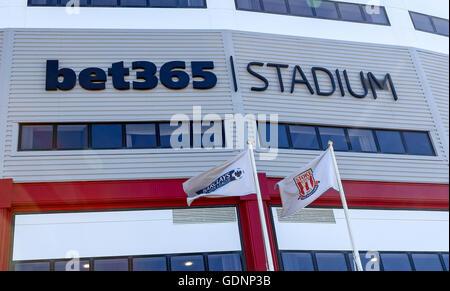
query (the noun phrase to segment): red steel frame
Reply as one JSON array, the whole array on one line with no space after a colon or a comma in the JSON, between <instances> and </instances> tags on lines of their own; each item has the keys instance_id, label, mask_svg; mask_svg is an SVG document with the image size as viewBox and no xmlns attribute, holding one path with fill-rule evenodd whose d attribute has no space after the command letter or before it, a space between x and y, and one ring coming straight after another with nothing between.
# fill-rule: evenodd
<instances>
[{"instance_id":1,"label":"red steel frame","mask_svg":"<svg viewBox=\"0 0 450 291\"><path fill-rule=\"evenodd\" d=\"M114 181L62 182L36 183L15 183L10 179L0 180L0 270L8 270L11 246L11 219L13 213L36 211L64 211L137 208L172 207L186 206L186 196L182 188L182 183L186 180L148 180ZM354 181L343 181L349 207L449 210L449 184L402 183ZM194 205L208 206L213 205L237 205L240 215L244 249L246 259L247 269L251 271L260 271L265 270L264 248L256 198L254 194L249 196L226 198L202 198L195 201ZM273 187L280 179L269 178L264 174L259 174L260 183L265 209L273 253L275 268L279 269L272 224L269 213L269 206L281 204L279 193ZM313 205L341 207L341 202L337 192L330 191L315 201Z\"/></svg>"}]
</instances>

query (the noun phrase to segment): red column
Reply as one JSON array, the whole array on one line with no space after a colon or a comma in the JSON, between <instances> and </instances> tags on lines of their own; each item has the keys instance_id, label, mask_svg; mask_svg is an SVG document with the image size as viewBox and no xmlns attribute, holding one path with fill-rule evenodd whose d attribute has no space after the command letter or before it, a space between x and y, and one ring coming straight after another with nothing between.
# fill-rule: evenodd
<instances>
[{"instance_id":1,"label":"red column","mask_svg":"<svg viewBox=\"0 0 450 291\"><path fill-rule=\"evenodd\" d=\"M12 211L11 213L12 190L12 180L8 179L9 180L0 180L0 271L4 271L8 270L10 251L10 243L11 223L11 219Z\"/></svg>"}]
</instances>

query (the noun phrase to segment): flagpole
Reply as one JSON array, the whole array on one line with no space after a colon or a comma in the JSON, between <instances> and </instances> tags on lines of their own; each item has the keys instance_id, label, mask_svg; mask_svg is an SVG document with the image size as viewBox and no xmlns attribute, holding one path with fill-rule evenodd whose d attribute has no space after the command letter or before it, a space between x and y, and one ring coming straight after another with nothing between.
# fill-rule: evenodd
<instances>
[{"instance_id":1,"label":"flagpole","mask_svg":"<svg viewBox=\"0 0 450 291\"><path fill-rule=\"evenodd\" d=\"M331 152L335 169L337 180L339 186L339 190L340 196L342 203L346 220L349 236L353 252L354 261L356 265L356 270L361 271L363 271L363 269L361 261L359 254L359 250L357 249L353 235L350 219L348 207L346 200L345 195L338 168L336 158L334 153L333 142L329 140L328 145L331 150Z\"/></svg>"},{"instance_id":2,"label":"flagpole","mask_svg":"<svg viewBox=\"0 0 450 291\"><path fill-rule=\"evenodd\" d=\"M264 241L265 252L266 258L266 266L268 271L274 271L274 268L271 248L267 228L266 219L266 215L265 217L261 192L259 184L259 181L256 169L256 165L254 155L252 142L248 141L249 148L251 156L251 162L253 171L253 175L255 183L259 214L260 218Z\"/></svg>"}]
</instances>

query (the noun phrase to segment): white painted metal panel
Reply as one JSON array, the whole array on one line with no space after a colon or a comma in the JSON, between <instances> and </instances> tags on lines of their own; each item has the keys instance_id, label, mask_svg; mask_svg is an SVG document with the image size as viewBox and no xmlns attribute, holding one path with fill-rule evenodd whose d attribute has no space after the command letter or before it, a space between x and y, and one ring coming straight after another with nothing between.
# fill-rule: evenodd
<instances>
[{"instance_id":1,"label":"white painted metal panel","mask_svg":"<svg viewBox=\"0 0 450 291\"><path fill-rule=\"evenodd\" d=\"M31 260L65 258L68 251L77 251L81 257L94 257L161 254L206 252L233 251L241 251L240 233L235 208L228 208L233 216L233 220L220 217L214 221L202 223L188 221L181 223L174 221L174 210L117 211L111 212L63 213L15 215L13 251L13 260ZM191 218L198 212L205 212L206 209L194 209L184 210L191 213ZM209 217L213 217L217 209L209 208Z\"/></svg>"},{"instance_id":2,"label":"white painted metal panel","mask_svg":"<svg viewBox=\"0 0 450 291\"><path fill-rule=\"evenodd\" d=\"M412 57L407 48L381 46L358 43L351 43L270 35L235 32L233 36L244 108L247 113L278 113L280 122L353 127L429 131L439 157L424 158L414 156L342 153L337 153L343 179L382 181L448 183L448 164L446 160L443 146ZM290 93L294 65L300 65L314 88L311 68L317 66L326 68L332 72L339 68L347 96L341 97L335 76L337 91L331 96L311 95L306 86L302 84L296 84L294 93ZM261 161L257 163L260 171L267 172L269 176L284 176L303 165L316 156L318 152L281 150L275 161ZM387 72L392 76L399 99L395 101L390 90L378 90L378 99L374 99L371 92L363 99L352 97L346 87L342 72L345 68L348 72L351 84L357 93L361 93L362 89L359 72L372 72L377 78L383 78ZM268 90L262 92L250 91L251 87L262 87L263 83L247 72L247 64L254 61L266 63L277 63L289 65L288 69L282 69L282 75L285 92L281 92L276 70L268 67L252 67L255 71L265 76L269 82ZM327 75L318 75L319 82L325 92L330 83ZM302 78L297 73L297 80Z\"/></svg>"},{"instance_id":3,"label":"white painted metal panel","mask_svg":"<svg viewBox=\"0 0 450 291\"><path fill-rule=\"evenodd\" d=\"M350 214L352 221L353 231L358 248L362 251L435 251L449 252L449 212L423 211L371 210L361 210L351 209ZM273 208L272 212L274 219L278 246L280 250L351 250L343 209L332 209L336 221L327 223L299 222L279 222L277 214L277 208ZM308 208L300 211L308 211Z\"/></svg>"}]
</instances>

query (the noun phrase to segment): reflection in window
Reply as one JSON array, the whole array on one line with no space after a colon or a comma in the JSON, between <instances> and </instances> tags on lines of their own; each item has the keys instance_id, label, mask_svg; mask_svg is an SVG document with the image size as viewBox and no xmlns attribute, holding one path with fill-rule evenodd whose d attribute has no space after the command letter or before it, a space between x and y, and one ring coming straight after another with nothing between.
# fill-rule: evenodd
<instances>
[{"instance_id":1,"label":"reflection in window","mask_svg":"<svg viewBox=\"0 0 450 291\"><path fill-rule=\"evenodd\" d=\"M293 147L293 148L298 149L319 149L319 145L315 128L310 126L302 126L291 125L289 128L291 136Z\"/></svg>"},{"instance_id":2,"label":"reflection in window","mask_svg":"<svg viewBox=\"0 0 450 291\"><path fill-rule=\"evenodd\" d=\"M348 271L348 269L345 257L343 253L316 253L316 258L319 271Z\"/></svg>"},{"instance_id":3,"label":"reflection in window","mask_svg":"<svg viewBox=\"0 0 450 291\"><path fill-rule=\"evenodd\" d=\"M122 124L92 124L92 147L95 149L113 149L122 148Z\"/></svg>"},{"instance_id":4,"label":"reflection in window","mask_svg":"<svg viewBox=\"0 0 450 291\"><path fill-rule=\"evenodd\" d=\"M88 147L87 140L87 125L57 125L57 149L84 149Z\"/></svg>"},{"instance_id":5,"label":"reflection in window","mask_svg":"<svg viewBox=\"0 0 450 291\"><path fill-rule=\"evenodd\" d=\"M156 133L156 128L155 124L126 124L126 142L127 148L154 148L157 146Z\"/></svg>"},{"instance_id":6,"label":"reflection in window","mask_svg":"<svg viewBox=\"0 0 450 291\"><path fill-rule=\"evenodd\" d=\"M209 271L242 271L242 267L241 258L239 254L214 254L212 255L208 255L208 259Z\"/></svg>"},{"instance_id":7,"label":"reflection in window","mask_svg":"<svg viewBox=\"0 0 450 291\"><path fill-rule=\"evenodd\" d=\"M348 129L348 133L350 141L351 146L353 151L362 152L377 152L377 147L374 139L373 132L370 130L358 129Z\"/></svg>"},{"instance_id":8,"label":"reflection in window","mask_svg":"<svg viewBox=\"0 0 450 291\"><path fill-rule=\"evenodd\" d=\"M51 149L53 145L53 125L24 125L21 129L21 141L20 148L23 150L38 150Z\"/></svg>"},{"instance_id":9,"label":"reflection in window","mask_svg":"<svg viewBox=\"0 0 450 291\"><path fill-rule=\"evenodd\" d=\"M128 271L128 259L99 259L94 261L94 271Z\"/></svg>"},{"instance_id":10,"label":"reflection in window","mask_svg":"<svg viewBox=\"0 0 450 291\"><path fill-rule=\"evenodd\" d=\"M282 253L282 258L283 266L285 271L314 271L314 268L312 256L310 253L296 253L284 252L286 253Z\"/></svg>"},{"instance_id":11,"label":"reflection in window","mask_svg":"<svg viewBox=\"0 0 450 291\"><path fill-rule=\"evenodd\" d=\"M325 150L328 146L328 141L332 141L333 142L333 146L335 150L347 151L348 149L348 145L344 129L342 128L320 127L319 126L319 130L322 143L322 146Z\"/></svg>"},{"instance_id":12,"label":"reflection in window","mask_svg":"<svg viewBox=\"0 0 450 291\"><path fill-rule=\"evenodd\" d=\"M140 258L134 258L133 261L133 271L167 271L167 265L166 258L164 257L144 257Z\"/></svg>"},{"instance_id":13,"label":"reflection in window","mask_svg":"<svg viewBox=\"0 0 450 291\"><path fill-rule=\"evenodd\" d=\"M180 256L172 257L171 260L171 270L174 271L203 271L205 270L203 258L201 255L195 255L191 256Z\"/></svg>"},{"instance_id":14,"label":"reflection in window","mask_svg":"<svg viewBox=\"0 0 450 291\"><path fill-rule=\"evenodd\" d=\"M316 14L318 17L330 19L338 19L338 13L336 8L336 4L333 2L327 1L323 1L319 6L315 8Z\"/></svg>"},{"instance_id":15,"label":"reflection in window","mask_svg":"<svg viewBox=\"0 0 450 291\"><path fill-rule=\"evenodd\" d=\"M414 264L416 271L442 271L442 265L438 254L412 254L412 256Z\"/></svg>"},{"instance_id":16,"label":"reflection in window","mask_svg":"<svg viewBox=\"0 0 450 291\"><path fill-rule=\"evenodd\" d=\"M291 14L301 16L307 16L311 17L314 16L313 11L308 1L310 0L288 0L289 5Z\"/></svg>"},{"instance_id":17,"label":"reflection in window","mask_svg":"<svg viewBox=\"0 0 450 291\"><path fill-rule=\"evenodd\" d=\"M381 151L382 152L384 153L401 154L405 153L405 149L403 145L402 139L400 133L395 131L378 130L377 129L376 134Z\"/></svg>"},{"instance_id":18,"label":"reflection in window","mask_svg":"<svg viewBox=\"0 0 450 291\"><path fill-rule=\"evenodd\" d=\"M50 263L48 262L32 262L28 263L15 263L14 271L50 271Z\"/></svg>"},{"instance_id":19,"label":"reflection in window","mask_svg":"<svg viewBox=\"0 0 450 291\"><path fill-rule=\"evenodd\" d=\"M407 254L403 253L382 253L381 256L382 263L383 265L384 271L410 271L412 270L410 262Z\"/></svg>"}]
</instances>

